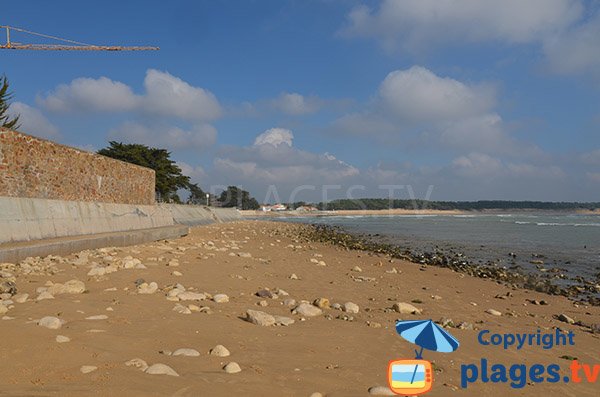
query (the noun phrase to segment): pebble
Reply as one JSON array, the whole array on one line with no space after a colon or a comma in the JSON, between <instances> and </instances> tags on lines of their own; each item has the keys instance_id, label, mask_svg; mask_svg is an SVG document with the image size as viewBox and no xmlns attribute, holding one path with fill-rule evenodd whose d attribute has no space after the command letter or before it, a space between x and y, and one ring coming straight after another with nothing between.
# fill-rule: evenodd
<instances>
[{"instance_id":1,"label":"pebble","mask_svg":"<svg viewBox=\"0 0 600 397\"><path fill-rule=\"evenodd\" d=\"M293 273L288 277L293 280L297 280L299 279L297 275L294 273Z\"/></svg>"},{"instance_id":2,"label":"pebble","mask_svg":"<svg viewBox=\"0 0 600 397\"><path fill-rule=\"evenodd\" d=\"M356 304L352 302L346 302L343 307L345 312L355 314L359 312L359 306Z\"/></svg>"},{"instance_id":3,"label":"pebble","mask_svg":"<svg viewBox=\"0 0 600 397\"><path fill-rule=\"evenodd\" d=\"M295 320L291 318L288 317L275 315L274 317L276 325L287 326L292 324L295 323Z\"/></svg>"},{"instance_id":4,"label":"pebble","mask_svg":"<svg viewBox=\"0 0 600 397\"><path fill-rule=\"evenodd\" d=\"M172 274L173 275L179 277L184 275L181 272L177 271L173 271Z\"/></svg>"},{"instance_id":5,"label":"pebble","mask_svg":"<svg viewBox=\"0 0 600 397\"><path fill-rule=\"evenodd\" d=\"M172 310L180 314L191 314L192 312L190 309L180 304L176 304L173 308Z\"/></svg>"},{"instance_id":6,"label":"pebble","mask_svg":"<svg viewBox=\"0 0 600 397\"><path fill-rule=\"evenodd\" d=\"M295 313L299 315L307 317L311 317L318 316L322 314L322 310L319 308L313 305L306 303L301 303L301 304L297 306L294 310Z\"/></svg>"},{"instance_id":7,"label":"pebble","mask_svg":"<svg viewBox=\"0 0 600 397\"><path fill-rule=\"evenodd\" d=\"M318 392L315 392L311 394L310 397L324 397L322 393Z\"/></svg>"},{"instance_id":8,"label":"pebble","mask_svg":"<svg viewBox=\"0 0 600 397\"><path fill-rule=\"evenodd\" d=\"M202 293L193 292L189 291L185 291L183 292L179 292L179 293L175 295L179 300L184 301L202 301L206 299L206 295ZM171 290L174 291L178 291L176 288L175 290Z\"/></svg>"},{"instance_id":9,"label":"pebble","mask_svg":"<svg viewBox=\"0 0 600 397\"><path fill-rule=\"evenodd\" d=\"M45 317L44 317L38 321L38 325L50 329L57 329L61 328L63 322L58 318L56 317L51 316L47 316Z\"/></svg>"},{"instance_id":10,"label":"pebble","mask_svg":"<svg viewBox=\"0 0 600 397\"><path fill-rule=\"evenodd\" d=\"M225 294L217 294L213 296L213 301L217 303L225 303L229 302L229 297Z\"/></svg>"},{"instance_id":11,"label":"pebble","mask_svg":"<svg viewBox=\"0 0 600 397\"><path fill-rule=\"evenodd\" d=\"M0 314L4 314L8 312L9 309L4 305L0 304Z\"/></svg>"},{"instance_id":12,"label":"pebble","mask_svg":"<svg viewBox=\"0 0 600 397\"><path fill-rule=\"evenodd\" d=\"M496 310L492 309L488 309L484 312L486 313L495 316L502 316L502 313Z\"/></svg>"},{"instance_id":13,"label":"pebble","mask_svg":"<svg viewBox=\"0 0 600 397\"><path fill-rule=\"evenodd\" d=\"M86 374L94 371L98 369L97 368L96 366L85 365L80 367L80 372L83 372L81 373Z\"/></svg>"},{"instance_id":14,"label":"pebble","mask_svg":"<svg viewBox=\"0 0 600 397\"><path fill-rule=\"evenodd\" d=\"M150 366L145 370L145 373L155 375L166 375L178 377L180 375L170 367L167 365L161 363L157 363Z\"/></svg>"},{"instance_id":15,"label":"pebble","mask_svg":"<svg viewBox=\"0 0 600 397\"><path fill-rule=\"evenodd\" d=\"M132 366L137 368L143 371L145 371L148 367L147 362L139 358L135 358L131 360L130 360L125 363L126 366Z\"/></svg>"},{"instance_id":16,"label":"pebble","mask_svg":"<svg viewBox=\"0 0 600 397\"><path fill-rule=\"evenodd\" d=\"M181 348L176 350L171 354L174 356L180 356L195 357L200 356L200 354L197 350L188 348Z\"/></svg>"},{"instance_id":17,"label":"pebble","mask_svg":"<svg viewBox=\"0 0 600 397\"><path fill-rule=\"evenodd\" d=\"M399 313L404 314L421 314L422 310L417 308L414 306L408 303L402 302L398 302L393 305L393 310Z\"/></svg>"},{"instance_id":18,"label":"pebble","mask_svg":"<svg viewBox=\"0 0 600 397\"><path fill-rule=\"evenodd\" d=\"M221 357L226 357L230 355L230 351L225 347L222 345L216 345L216 346L212 348L209 352L209 354L214 356Z\"/></svg>"},{"instance_id":19,"label":"pebble","mask_svg":"<svg viewBox=\"0 0 600 397\"><path fill-rule=\"evenodd\" d=\"M226 365L222 368L224 369L226 373L232 374L241 372L242 371L238 363L234 362L231 362Z\"/></svg>"},{"instance_id":20,"label":"pebble","mask_svg":"<svg viewBox=\"0 0 600 397\"><path fill-rule=\"evenodd\" d=\"M379 396L394 396L397 395L388 388L390 387L384 386L373 386L368 389L368 391L370 395Z\"/></svg>"},{"instance_id":21,"label":"pebble","mask_svg":"<svg viewBox=\"0 0 600 397\"><path fill-rule=\"evenodd\" d=\"M330 303L329 299L325 298L318 298L313 301L313 305L318 307L322 309L324 308L329 309L330 307Z\"/></svg>"},{"instance_id":22,"label":"pebble","mask_svg":"<svg viewBox=\"0 0 600 397\"><path fill-rule=\"evenodd\" d=\"M55 339L57 343L65 343L70 342L71 339L69 337L61 335L57 335Z\"/></svg>"},{"instance_id":23,"label":"pebble","mask_svg":"<svg viewBox=\"0 0 600 397\"><path fill-rule=\"evenodd\" d=\"M30 294L24 293L20 294L17 294L12 297L13 300L18 303L22 303L26 302Z\"/></svg>"},{"instance_id":24,"label":"pebble","mask_svg":"<svg viewBox=\"0 0 600 397\"><path fill-rule=\"evenodd\" d=\"M143 282L137 286L137 290L138 294L154 294L158 289L158 283L154 282L149 283Z\"/></svg>"},{"instance_id":25,"label":"pebble","mask_svg":"<svg viewBox=\"0 0 600 397\"><path fill-rule=\"evenodd\" d=\"M91 316L84 318L87 320L104 320L109 318L107 317L109 316L101 314L103 315L97 315Z\"/></svg>"},{"instance_id":26,"label":"pebble","mask_svg":"<svg viewBox=\"0 0 600 397\"><path fill-rule=\"evenodd\" d=\"M256 325L263 326L270 326L275 325L276 321L273 315L260 311L251 310L247 310L246 315L246 321L250 322Z\"/></svg>"},{"instance_id":27,"label":"pebble","mask_svg":"<svg viewBox=\"0 0 600 397\"><path fill-rule=\"evenodd\" d=\"M357 272L362 272L362 269L358 266L354 266L352 269L352 271Z\"/></svg>"},{"instance_id":28,"label":"pebble","mask_svg":"<svg viewBox=\"0 0 600 397\"><path fill-rule=\"evenodd\" d=\"M296 304L296 300L291 298L287 299L285 299L283 303L284 303L284 305L289 307L297 305Z\"/></svg>"},{"instance_id":29,"label":"pebble","mask_svg":"<svg viewBox=\"0 0 600 397\"><path fill-rule=\"evenodd\" d=\"M46 300L49 299L54 299L54 296L50 293L47 291L43 291L37 296L36 301Z\"/></svg>"},{"instance_id":30,"label":"pebble","mask_svg":"<svg viewBox=\"0 0 600 397\"><path fill-rule=\"evenodd\" d=\"M575 320L568 316L564 314L561 314L557 316L557 318L558 320L569 324L574 324L575 322Z\"/></svg>"}]
</instances>

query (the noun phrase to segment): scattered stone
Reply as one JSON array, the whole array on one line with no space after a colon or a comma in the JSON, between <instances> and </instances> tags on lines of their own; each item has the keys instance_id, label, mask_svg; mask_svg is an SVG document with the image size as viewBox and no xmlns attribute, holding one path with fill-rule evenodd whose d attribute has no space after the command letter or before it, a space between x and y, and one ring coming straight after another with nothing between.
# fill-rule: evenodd
<instances>
[{"instance_id":1,"label":"scattered stone","mask_svg":"<svg viewBox=\"0 0 600 397\"><path fill-rule=\"evenodd\" d=\"M263 289L258 291L257 291L255 295L262 298L267 298L272 299L277 296L271 291L267 289Z\"/></svg>"},{"instance_id":2,"label":"scattered stone","mask_svg":"<svg viewBox=\"0 0 600 397\"><path fill-rule=\"evenodd\" d=\"M266 300L262 300L258 302L257 301L257 305L263 307L264 307L268 306L268 302Z\"/></svg>"},{"instance_id":3,"label":"scattered stone","mask_svg":"<svg viewBox=\"0 0 600 397\"><path fill-rule=\"evenodd\" d=\"M575 320L565 314L561 314L557 316L557 318L558 320L569 324L575 324Z\"/></svg>"},{"instance_id":4,"label":"scattered stone","mask_svg":"<svg viewBox=\"0 0 600 397\"><path fill-rule=\"evenodd\" d=\"M242 371L239 365L235 362L231 362L229 363L223 367L226 373L232 374L241 372Z\"/></svg>"},{"instance_id":5,"label":"scattered stone","mask_svg":"<svg viewBox=\"0 0 600 397\"><path fill-rule=\"evenodd\" d=\"M287 299L285 299L283 303L284 303L284 305L289 307L297 305L296 304L296 300L291 298Z\"/></svg>"},{"instance_id":6,"label":"scattered stone","mask_svg":"<svg viewBox=\"0 0 600 397\"><path fill-rule=\"evenodd\" d=\"M225 294L217 294L213 296L213 301L217 303L225 303L229 302L229 297Z\"/></svg>"},{"instance_id":7,"label":"scattered stone","mask_svg":"<svg viewBox=\"0 0 600 397\"><path fill-rule=\"evenodd\" d=\"M188 291L182 291L184 292L179 292L176 296L179 300L184 301L202 301L206 299L207 298L205 294L201 293L194 292ZM175 289L170 291L178 291L180 290Z\"/></svg>"},{"instance_id":8,"label":"scattered stone","mask_svg":"<svg viewBox=\"0 0 600 397\"><path fill-rule=\"evenodd\" d=\"M29 294L25 293L20 293L22 294L17 294L12 297L13 300L18 303L22 303L26 302L29 297Z\"/></svg>"},{"instance_id":9,"label":"scattered stone","mask_svg":"<svg viewBox=\"0 0 600 397\"><path fill-rule=\"evenodd\" d=\"M422 310L417 308L411 304L403 302L398 302L393 305L393 310L399 313L404 314L421 314Z\"/></svg>"},{"instance_id":10,"label":"scattered stone","mask_svg":"<svg viewBox=\"0 0 600 397\"><path fill-rule=\"evenodd\" d=\"M289 277L290 279L295 280L299 280L298 276L294 273L292 273Z\"/></svg>"},{"instance_id":11,"label":"scattered stone","mask_svg":"<svg viewBox=\"0 0 600 397\"><path fill-rule=\"evenodd\" d=\"M325 298L318 298L313 301L313 305L318 307L322 309L329 309L330 307L330 303L329 299Z\"/></svg>"},{"instance_id":12,"label":"scattered stone","mask_svg":"<svg viewBox=\"0 0 600 397\"><path fill-rule=\"evenodd\" d=\"M332 305L332 309L337 310L341 310L343 309L341 304L337 303L335 303Z\"/></svg>"},{"instance_id":13,"label":"scattered stone","mask_svg":"<svg viewBox=\"0 0 600 397\"><path fill-rule=\"evenodd\" d=\"M170 367L166 365L161 363L157 363L152 365L145 370L145 373L155 375L166 375L178 377L180 375L176 372Z\"/></svg>"},{"instance_id":14,"label":"scattered stone","mask_svg":"<svg viewBox=\"0 0 600 397\"><path fill-rule=\"evenodd\" d=\"M190 309L180 304L176 304L173 308L172 310L180 314L191 314L192 312Z\"/></svg>"},{"instance_id":15,"label":"scattered stone","mask_svg":"<svg viewBox=\"0 0 600 397\"><path fill-rule=\"evenodd\" d=\"M291 318L283 316L274 315L275 323L277 325L284 326L288 326L295 323L295 320Z\"/></svg>"},{"instance_id":16,"label":"scattered stone","mask_svg":"<svg viewBox=\"0 0 600 397\"><path fill-rule=\"evenodd\" d=\"M436 300L442 300L443 298L441 296L437 295L431 295L431 299Z\"/></svg>"},{"instance_id":17,"label":"scattered stone","mask_svg":"<svg viewBox=\"0 0 600 397\"><path fill-rule=\"evenodd\" d=\"M484 312L486 313L495 316L502 316L502 313L496 310L492 309L488 309Z\"/></svg>"},{"instance_id":18,"label":"scattered stone","mask_svg":"<svg viewBox=\"0 0 600 397\"><path fill-rule=\"evenodd\" d=\"M53 295L47 291L43 291L37 296L36 301L40 301L50 299L54 299L54 295Z\"/></svg>"},{"instance_id":19,"label":"scattered stone","mask_svg":"<svg viewBox=\"0 0 600 397\"><path fill-rule=\"evenodd\" d=\"M105 320L109 318L107 317L109 316L101 314L103 315L97 315L91 316L84 318L87 320Z\"/></svg>"},{"instance_id":20,"label":"scattered stone","mask_svg":"<svg viewBox=\"0 0 600 397\"><path fill-rule=\"evenodd\" d=\"M158 283L154 282L149 283L143 282L137 286L137 290L138 294L154 294L158 289Z\"/></svg>"},{"instance_id":21,"label":"scattered stone","mask_svg":"<svg viewBox=\"0 0 600 397\"><path fill-rule=\"evenodd\" d=\"M373 386L368 389L368 391L370 395L379 396L394 396L397 395L388 388L390 387L384 386Z\"/></svg>"},{"instance_id":22,"label":"scattered stone","mask_svg":"<svg viewBox=\"0 0 600 397\"><path fill-rule=\"evenodd\" d=\"M4 305L0 304L0 315L3 314L7 313L9 309Z\"/></svg>"},{"instance_id":23,"label":"scattered stone","mask_svg":"<svg viewBox=\"0 0 600 397\"><path fill-rule=\"evenodd\" d=\"M74 279L66 282L62 285L62 292L58 292L60 293L69 294L81 294L85 292L86 288L85 284L82 281ZM52 292L49 288L49 292L52 293Z\"/></svg>"},{"instance_id":24,"label":"scattered stone","mask_svg":"<svg viewBox=\"0 0 600 397\"><path fill-rule=\"evenodd\" d=\"M352 302L346 302L343 306L343 308L345 312L355 314L359 312L359 306L356 304Z\"/></svg>"},{"instance_id":25,"label":"scattered stone","mask_svg":"<svg viewBox=\"0 0 600 397\"><path fill-rule=\"evenodd\" d=\"M80 368L80 372L82 372L84 374L90 373L98 369L97 368L96 366L95 366L85 365L81 367Z\"/></svg>"},{"instance_id":26,"label":"scattered stone","mask_svg":"<svg viewBox=\"0 0 600 397\"><path fill-rule=\"evenodd\" d=\"M302 303L296 307L293 312L299 315L307 317L311 317L318 316L322 314L322 310L319 308L313 305L306 303Z\"/></svg>"},{"instance_id":27,"label":"scattered stone","mask_svg":"<svg viewBox=\"0 0 600 397\"><path fill-rule=\"evenodd\" d=\"M148 367L147 362L139 358L135 358L131 360L130 360L125 363L126 366L132 366L137 368L141 370L142 371L146 371L146 370Z\"/></svg>"},{"instance_id":28,"label":"scattered stone","mask_svg":"<svg viewBox=\"0 0 600 397\"><path fill-rule=\"evenodd\" d=\"M46 316L39 320L38 323L39 326L45 327L49 329L60 329L63 323L59 318L51 316Z\"/></svg>"},{"instance_id":29,"label":"scattered stone","mask_svg":"<svg viewBox=\"0 0 600 397\"><path fill-rule=\"evenodd\" d=\"M0 283L0 294L10 294L11 296L16 294L17 292L17 288L16 284L12 281L4 281Z\"/></svg>"},{"instance_id":30,"label":"scattered stone","mask_svg":"<svg viewBox=\"0 0 600 397\"><path fill-rule=\"evenodd\" d=\"M180 356L195 357L200 356L200 354L197 350L188 348L182 348L175 350L172 355L175 356Z\"/></svg>"},{"instance_id":31,"label":"scattered stone","mask_svg":"<svg viewBox=\"0 0 600 397\"><path fill-rule=\"evenodd\" d=\"M369 321L366 322L367 326L374 328L381 328L381 323Z\"/></svg>"},{"instance_id":32,"label":"scattered stone","mask_svg":"<svg viewBox=\"0 0 600 397\"><path fill-rule=\"evenodd\" d=\"M222 345L216 345L216 346L212 348L209 352L209 354L214 356L221 357L226 357L230 355L230 351L225 347Z\"/></svg>"},{"instance_id":33,"label":"scattered stone","mask_svg":"<svg viewBox=\"0 0 600 397\"><path fill-rule=\"evenodd\" d=\"M311 394L310 397L324 397L322 393L318 392L315 392Z\"/></svg>"},{"instance_id":34,"label":"scattered stone","mask_svg":"<svg viewBox=\"0 0 600 397\"><path fill-rule=\"evenodd\" d=\"M458 329L470 330L474 330L474 325L470 323L466 322L460 322L457 326Z\"/></svg>"},{"instance_id":35,"label":"scattered stone","mask_svg":"<svg viewBox=\"0 0 600 397\"><path fill-rule=\"evenodd\" d=\"M57 343L65 343L70 342L71 339L69 337L61 335L57 335L55 339Z\"/></svg>"},{"instance_id":36,"label":"scattered stone","mask_svg":"<svg viewBox=\"0 0 600 397\"><path fill-rule=\"evenodd\" d=\"M362 272L362 269L358 266L354 266L352 269L352 271L357 272Z\"/></svg>"},{"instance_id":37,"label":"scattered stone","mask_svg":"<svg viewBox=\"0 0 600 397\"><path fill-rule=\"evenodd\" d=\"M181 272L177 271L173 271L172 274L173 275L179 277L184 275Z\"/></svg>"},{"instance_id":38,"label":"scattered stone","mask_svg":"<svg viewBox=\"0 0 600 397\"><path fill-rule=\"evenodd\" d=\"M256 325L263 326L270 326L275 325L276 321L273 315L260 311L251 310L247 310L246 315L246 321L250 322Z\"/></svg>"}]
</instances>

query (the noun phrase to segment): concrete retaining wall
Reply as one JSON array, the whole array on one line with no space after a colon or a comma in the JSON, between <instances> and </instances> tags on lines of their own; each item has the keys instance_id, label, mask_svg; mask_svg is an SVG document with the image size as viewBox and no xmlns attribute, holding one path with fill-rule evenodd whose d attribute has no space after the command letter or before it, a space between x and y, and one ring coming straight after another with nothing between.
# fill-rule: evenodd
<instances>
[{"instance_id":1,"label":"concrete retaining wall","mask_svg":"<svg viewBox=\"0 0 600 397\"><path fill-rule=\"evenodd\" d=\"M226 208L199 206L187 205L161 204L160 206L167 209L171 212L175 223L191 226L203 225L213 223L220 223L234 221L242 219L241 215L237 209L233 208Z\"/></svg>"},{"instance_id":2,"label":"concrete retaining wall","mask_svg":"<svg viewBox=\"0 0 600 397\"><path fill-rule=\"evenodd\" d=\"M157 205L136 205L52 200L25 198L0 197L0 244L96 234L105 233L122 232L171 226L178 224L191 226L232 221L242 219L237 209L165 204Z\"/></svg>"}]
</instances>

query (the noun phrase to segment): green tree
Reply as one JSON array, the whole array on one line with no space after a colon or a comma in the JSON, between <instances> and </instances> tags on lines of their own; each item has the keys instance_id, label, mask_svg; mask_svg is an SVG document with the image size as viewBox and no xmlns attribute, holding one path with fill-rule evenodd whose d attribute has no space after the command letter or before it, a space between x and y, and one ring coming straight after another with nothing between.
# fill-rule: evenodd
<instances>
[{"instance_id":1,"label":"green tree","mask_svg":"<svg viewBox=\"0 0 600 397\"><path fill-rule=\"evenodd\" d=\"M206 204L206 194L198 185L198 184L193 183L189 183L188 188L190 195L187 201L189 205L190 204L198 205L202 205Z\"/></svg>"},{"instance_id":2,"label":"green tree","mask_svg":"<svg viewBox=\"0 0 600 397\"><path fill-rule=\"evenodd\" d=\"M20 127L19 120L19 116L12 117L8 114L8 110L10 105L10 101L12 98L12 93L8 91L9 87L9 83L5 75L0 80L0 126L5 128L12 129L17 129Z\"/></svg>"},{"instance_id":3,"label":"green tree","mask_svg":"<svg viewBox=\"0 0 600 397\"><path fill-rule=\"evenodd\" d=\"M181 201L177 193L178 189L184 189L189 188L190 182L188 176L183 175L181 169L170 157L171 153L164 149L154 148L139 144L126 144L114 141L110 141L109 146L98 151L98 154L134 164L150 168L154 170L156 175L155 187L158 201L181 203Z\"/></svg>"},{"instance_id":4,"label":"green tree","mask_svg":"<svg viewBox=\"0 0 600 397\"><path fill-rule=\"evenodd\" d=\"M256 199L250 196L249 192L242 189L236 186L229 186L226 190L221 193L219 201L221 202L223 207L237 207L243 210L255 210L261 207L260 206Z\"/></svg>"}]
</instances>

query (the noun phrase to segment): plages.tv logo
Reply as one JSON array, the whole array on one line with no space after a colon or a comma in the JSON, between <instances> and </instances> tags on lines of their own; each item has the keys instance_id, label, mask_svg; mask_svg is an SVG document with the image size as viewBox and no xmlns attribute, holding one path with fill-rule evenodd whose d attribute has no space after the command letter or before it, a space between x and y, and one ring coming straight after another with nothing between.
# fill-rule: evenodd
<instances>
[{"instance_id":1,"label":"plages.tv logo","mask_svg":"<svg viewBox=\"0 0 600 397\"><path fill-rule=\"evenodd\" d=\"M395 328L402 338L420 347L420 350L415 350L416 355L415 359L407 359L391 360L388 365L388 385L393 392L400 395L418 395L426 393L430 391L433 385L433 373L432 366L430 362L422 358L423 349L439 352L443 352L447 353L455 351L459 346L459 341L431 320L415 320L413 321L398 321Z\"/></svg>"}]
</instances>

